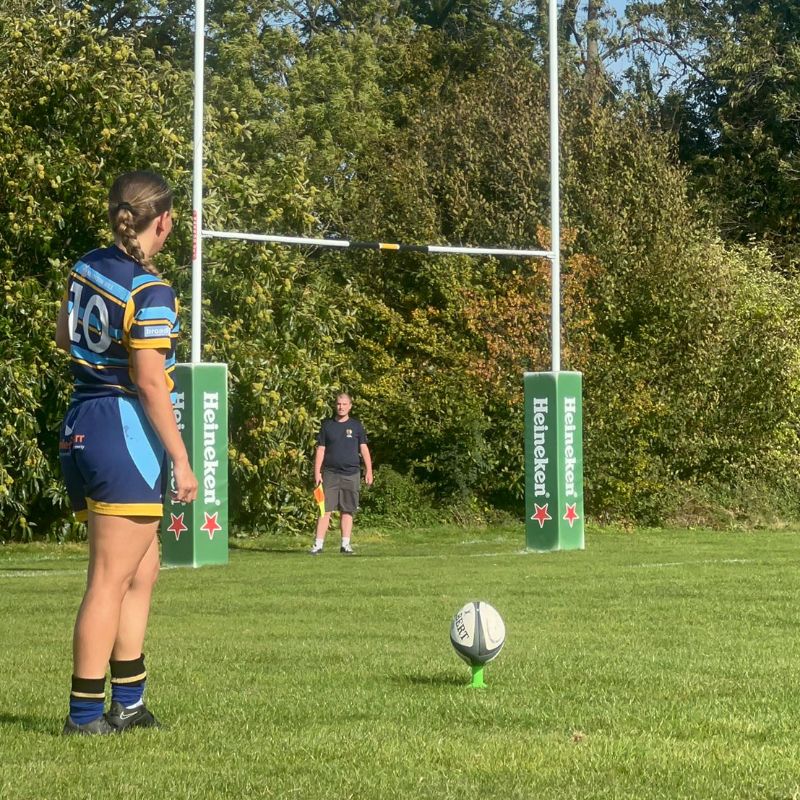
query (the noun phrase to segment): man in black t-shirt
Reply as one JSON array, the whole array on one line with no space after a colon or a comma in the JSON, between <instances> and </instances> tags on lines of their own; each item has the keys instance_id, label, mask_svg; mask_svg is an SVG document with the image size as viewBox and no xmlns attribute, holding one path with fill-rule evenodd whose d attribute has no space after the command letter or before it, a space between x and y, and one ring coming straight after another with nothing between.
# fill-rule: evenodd
<instances>
[{"instance_id":1,"label":"man in black t-shirt","mask_svg":"<svg viewBox=\"0 0 800 800\"><path fill-rule=\"evenodd\" d=\"M335 417L324 420L318 434L314 468L315 485L323 484L325 499L325 512L317 521L316 540L309 554L316 555L322 552L325 538L333 511L340 510L341 543L340 552L347 555L355 554L350 544L354 514L358 507L360 484L360 458L365 462L365 483L370 486L373 482L372 464L366 432L358 419L349 416L353 401L347 393L337 395Z\"/></svg>"}]
</instances>

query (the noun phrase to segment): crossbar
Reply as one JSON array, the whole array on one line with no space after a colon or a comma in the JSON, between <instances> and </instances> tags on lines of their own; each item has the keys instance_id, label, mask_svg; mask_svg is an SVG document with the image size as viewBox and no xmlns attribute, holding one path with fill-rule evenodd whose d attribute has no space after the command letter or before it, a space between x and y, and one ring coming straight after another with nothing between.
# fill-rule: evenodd
<instances>
[{"instance_id":1,"label":"crossbar","mask_svg":"<svg viewBox=\"0 0 800 800\"><path fill-rule=\"evenodd\" d=\"M336 239L314 238L224 231L202 230L202 238L210 238L229 239L289 245L311 246L344 249L353 249L404 252L412 252L428 254L453 254L473 256L522 257L537 257L553 259L552 251L521 249L455 246L445 245L427 245L392 243L373 241L353 241Z\"/></svg>"}]
</instances>

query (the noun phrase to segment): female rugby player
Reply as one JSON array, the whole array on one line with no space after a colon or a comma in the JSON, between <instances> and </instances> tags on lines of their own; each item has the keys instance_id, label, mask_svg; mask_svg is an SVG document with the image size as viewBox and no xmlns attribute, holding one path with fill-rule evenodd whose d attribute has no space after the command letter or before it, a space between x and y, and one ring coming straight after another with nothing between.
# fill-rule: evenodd
<instances>
[{"instance_id":1,"label":"female rugby player","mask_svg":"<svg viewBox=\"0 0 800 800\"><path fill-rule=\"evenodd\" d=\"M77 615L73 640L73 670L69 708L63 734L109 734L133 728L159 726L143 701L146 676L143 648L152 591L159 572L158 530L166 481L166 459L173 461L175 499L189 504L197 495L197 483L170 404L179 308L173 288L161 278L150 259L161 250L172 228L172 192L162 177L150 172L130 172L118 177L109 194L108 213L115 244L86 253L72 268L57 321L56 344L69 354L75 389L60 434L60 464L73 510L88 526L89 559L86 590ZM104 714L106 671L110 664L112 693L110 710Z\"/></svg>"}]
</instances>

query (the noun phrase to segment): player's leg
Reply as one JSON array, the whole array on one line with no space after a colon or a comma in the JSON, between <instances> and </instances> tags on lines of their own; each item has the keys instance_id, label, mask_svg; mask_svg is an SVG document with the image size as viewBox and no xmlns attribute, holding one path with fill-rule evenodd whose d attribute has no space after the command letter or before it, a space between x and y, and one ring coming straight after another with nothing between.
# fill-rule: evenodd
<instances>
[{"instance_id":1,"label":"player's leg","mask_svg":"<svg viewBox=\"0 0 800 800\"><path fill-rule=\"evenodd\" d=\"M159 575L160 563L158 541L154 535L150 546L141 561L122 602L117 636L112 651L110 662L112 697L111 707L107 716L110 723L119 729L134 727L152 727L158 724L153 716L145 706L143 698L147 675L144 660L143 648L149 615L152 592Z\"/></svg>"},{"instance_id":2,"label":"player's leg","mask_svg":"<svg viewBox=\"0 0 800 800\"><path fill-rule=\"evenodd\" d=\"M122 603L118 630L111 656L115 660L131 660L141 655L149 617L151 597L160 572L160 562L158 540L154 532L151 542L134 575Z\"/></svg>"},{"instance_id":3,"label":"player's leg","mask_svg":"<svg viewBox=\"0 0 800 800\"><path fill-rule=\"evenodd\" d=\"M142 560L151 546L156 532L157 522L151 519L130 518L100 514L90 510L88 517L89 563L86 589L76 620L73 638L73 671L70 713L65 732L108 732L92 728L102 726L99 721L103 716L106 668L118 633L122 603Z\"/></svg>"},{"instance_id":4,"label":"player's leg","mask_svg":"<svg viewBox=\"0 0 800 800\"><path fill-rule=\"evenodd\" d=\"M98 514L89 511L89 564L86 591L76 620L73 644L74 665L77 674L88 677L103 677L117 636L123 600L145 555L152 546L158 522L147 518L127 518Z\"/></svg>"}]
</instances>

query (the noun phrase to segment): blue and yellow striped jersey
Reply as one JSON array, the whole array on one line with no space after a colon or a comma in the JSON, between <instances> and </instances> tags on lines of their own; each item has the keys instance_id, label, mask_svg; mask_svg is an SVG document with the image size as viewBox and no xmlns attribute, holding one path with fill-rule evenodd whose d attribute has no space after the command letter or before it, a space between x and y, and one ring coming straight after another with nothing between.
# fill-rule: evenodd
<instances>
[{"instance_id":1,"label":"blue and yellow striped jersey","mask_svg":"<svg viewBox=\"0 0 800 800\"><path fill-rule=\"evenodd\" d=\"M82 257L70 272L67 288L71 366L74 379L73 402L102 396L132 396L137 394L129 355L132 350L146 348L168 350L165 366L168 391L173 389L172 373L175 366L175 343L180 330L177 299L171 286L162 279L149 273L137 262L113 244L107 248L96 249Z\"/></svg>"}]
</instances>

